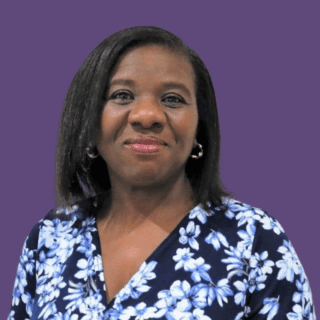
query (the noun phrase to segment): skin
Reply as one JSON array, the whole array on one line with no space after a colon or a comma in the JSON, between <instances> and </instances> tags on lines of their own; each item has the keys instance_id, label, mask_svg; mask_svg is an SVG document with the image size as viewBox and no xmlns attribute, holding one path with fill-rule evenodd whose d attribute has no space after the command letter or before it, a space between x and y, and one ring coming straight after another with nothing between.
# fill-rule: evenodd
<instances>
[{"instance_id":1,"label":"skin","mask_svg":"<svg viewBox=\"0 0 320 320\"><path fill-rule=\"evenodd\" d=\"M98 152L106 162L108 168L111 186L111 190L105 203L98 215L98 228L100 233L112 235L113 239L118 238L132 234L136 231L151 230L151 225L156 226L168 234L183 217L196 205L190 184L185 174L185 167L193 148L197 147L196 134L198 119L196 99L195 76L191 63L183 56L160 45L148 45L143 47L133 48L120 58L110 78L109 84L116 79L131 79L135 81L135 86L120 84L110 86L107 95L107 100L102 113L100 131L96 140ZM167 145L158 154L150 156L136 154L127 150L124 146L125 139L141 134L148 136L152 135L165 141ZM176 81L185 85L190 94L178 88L165 88L161 85L167 81Z\"/></svg>"}]
</instances>

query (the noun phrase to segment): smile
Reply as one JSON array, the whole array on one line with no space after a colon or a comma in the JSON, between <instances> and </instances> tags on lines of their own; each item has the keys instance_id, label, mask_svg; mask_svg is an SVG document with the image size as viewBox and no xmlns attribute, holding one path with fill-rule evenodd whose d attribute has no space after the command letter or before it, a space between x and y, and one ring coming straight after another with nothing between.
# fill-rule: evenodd
<instances>
[{"instance_id":1,"label":"smile","mask_svg":"<svg viewBox=\"0 0 320 320\"><path fill-rule=\"evenodd\" d=\"M126 144L125 147L126 148L130 151L141 154L151 154L158 153L163 147L164 149L164 145L154 145L136 144Z\"/></svg>"}]
</instances>

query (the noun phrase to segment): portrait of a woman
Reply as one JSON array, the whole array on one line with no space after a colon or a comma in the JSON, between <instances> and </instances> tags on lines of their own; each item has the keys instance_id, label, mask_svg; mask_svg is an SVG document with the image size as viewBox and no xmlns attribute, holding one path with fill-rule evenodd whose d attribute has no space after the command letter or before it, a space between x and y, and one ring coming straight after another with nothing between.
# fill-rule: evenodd
<instances>
[{"instance_id":1,"label":"portrait of a woman","mask_svg":"<svg viewBox=\"0 0 320 320\"><path fill-rule=\"evenodd\" d=\"M56 161L56 190L60 206L52 210L34 226L24 244L18 267L8 320L33 319L47 320L128 319L233 319L316 319L310 285L302 265L281 224L266 211L235 199L222 183L220 176L220 133L218 112L214 89L209 72L197 53L171 32L154 26L138 26L119 31L101 42L88 56L75 75L65 98L60 127Z\"/></svg>"}]
</instances>

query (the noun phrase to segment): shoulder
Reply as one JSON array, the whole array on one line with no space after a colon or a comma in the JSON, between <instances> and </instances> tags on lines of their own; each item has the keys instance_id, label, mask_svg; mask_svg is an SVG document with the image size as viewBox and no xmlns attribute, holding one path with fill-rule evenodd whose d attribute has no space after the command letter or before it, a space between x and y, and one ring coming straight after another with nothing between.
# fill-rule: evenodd
<instances>
[{"instance_id":1,"label":"shoulder","mask_svg":"<svg viewBox=\"0 0 320 320\"><path fill-rule=\"evenodd\" d=\"M215 224L230 234L234 234L239 241L243 241L244 237L248 239L247 243L251 244L247 249L252 249L260 245L268 245L270 248L274 243L274 246L281 244L286 244L290 242L280 222L272 215L267 211L243 202L230 198L223 198L223 204L217 207L211 208L213 214L211 218L212 223Z\"/></svg>"},{"instance_id":2,"label":"shoulder","mask_svg":"<svg viewBox=\"0 0 320 320\"><path fill-rule=\"evenodd\" d=\"M58 241L64 238L69 234L73 234L81 232L81 230L89 225L95 225L95 218L94 214L95 210L95 205L94 198L90 198L85 200L77 202L77 203L71 206L61 207L55 208L51 210L37 223L34 226L31 230L26 240L25 245L27 248L38 249L45 245Z\"/></svg>"}]
</instances>

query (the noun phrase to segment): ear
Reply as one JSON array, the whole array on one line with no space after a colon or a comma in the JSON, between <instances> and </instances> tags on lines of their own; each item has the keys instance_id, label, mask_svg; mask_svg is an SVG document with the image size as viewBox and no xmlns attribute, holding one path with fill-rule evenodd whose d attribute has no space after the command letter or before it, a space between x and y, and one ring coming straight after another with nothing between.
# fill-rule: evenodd
<instances>
[{"instance_id":1,"label":"ear","mask_svg":"<svg viewBox=\"0 0 320 320\"><path fill-rule=\"evenodd\" d=\"M193 144L193 148L196 148L198 145L196 138L195 137Z\"/></svg>"}]
</instances>

